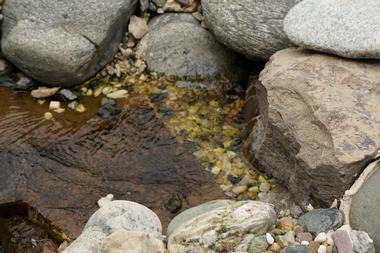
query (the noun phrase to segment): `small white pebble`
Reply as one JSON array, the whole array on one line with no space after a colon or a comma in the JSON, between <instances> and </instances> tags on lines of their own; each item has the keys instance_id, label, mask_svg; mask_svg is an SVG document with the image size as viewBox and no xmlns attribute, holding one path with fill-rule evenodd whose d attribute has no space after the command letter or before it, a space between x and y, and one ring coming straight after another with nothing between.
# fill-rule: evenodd
<instances>
[{"instance_id":1,"label":"small white pebble","mask_svg":"<svg viewBox=\"0 0 380 253\"><path fill-rule=\"evenodd\" d=\"M47 111L44 115L44 118L47 120L49 120L53 118L53 117L52 113L48 112Z\"/></svg>"},{"instance_id":2,"label":"small white pebble","mask_svg":"<svg viewBox=\"0 0 380 253\"><path fill-rule=\"evenodd\" d=\"M308 246L310 243L307 241L302 241L301 244L302 245Z\"/></svg>"},{"instance_id":3,"label":"small white pebble","mask_svg":"<svg viewBox=\"0 0 380 253\"><path fill-rule=\"evenodd\" d=\"M327 239L327 234L324 232L322 232L318 234L314 240L314 241L319 242L325 242Z\"/></svg>"},{"instance_id":4,"label":"small white pebble","mask_svg":"<svg viewBox=\"0 0 380 253\"><path fill-rule=\"evenodd\" d=\"M275 242L274 238L273 237L270 233L266 233L266 239L268 244L271 245Z\"/></svg>"},{"instance_id":5,"label":"small white pebble","mask_svg":"<svg viewBox=\"0 0 380 253\"><path fill-rule=\"evenodd\" d=\"M318 249L318 253L326 253L327 251L327 247L324 245L320 245L320 247Z\"/></svg>"},{"instance_id":6,"label":"small white pebble","mask_svg":"<svg viewBox=\"0 0 380 253\"><path fill-rule=\"evenodd\" d=\"M53 110L61 108L60 107L60 102L58 101L51 101L49 105L49 110Z\"/></svg>"},{"instance_id":7,"label":"small white pebble","mask_svg":"<svg viewBox=\"0 0 380 253\"><path fill-rule=\"evenodd\" d=\"M310 204L306 207L308 211L310 211L314 210L314 207Z\"/></svg>"},{"instance_id":8,"label":"small white pebble","mask_svg":"<svg viewBox=\"0 0 380 253\"><path fill-rule=\"evenodd\" d=\"M111 202L112 202L112 201L114 197L114 195L113 194L109 194L105 197L102 197L102 198L97 201L99 202L97 202L99 207L101 207Z\"/></svg>"}]
</instances>

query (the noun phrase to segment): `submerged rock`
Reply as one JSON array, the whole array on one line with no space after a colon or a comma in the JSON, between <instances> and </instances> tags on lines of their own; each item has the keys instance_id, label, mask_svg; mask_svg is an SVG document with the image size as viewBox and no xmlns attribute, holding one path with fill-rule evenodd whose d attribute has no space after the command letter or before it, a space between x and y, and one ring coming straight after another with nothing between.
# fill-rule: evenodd
<instances>
[{"instance_id":1,"label":"submerged rock","mask_svg":"<svg viewBox=\"0 0 380 253\"><path fill-rule=\"evenodd\" d=\"M123 35L127 29L128 21L136 6L137 0L117 0L106 3L101 0L82 0L78 1L70 0L65 1L51 0L12 0L5 3L3 11L4 17L2 33L2 51L6 58L28 75L39 81L48 85L69 86L81 83L93 75L113 58Z\"/></svg>"},{"instance_id":2,"label":"submerged rock","mask_svg":"<svg viewBox=\"0 0 380 253\"><path fill-rule=\"evenodd\" d=\"M207 211L188 220L183 220L183 223L178 225L170 235L168 241L168 248L171 253L195 252L204 253L221 252L246 251L255 235L264 235L274 223L277 218L272 206L264 203L252 201L241 201Z\"/></svg>"},{"instance_id":3,"label":"submerged rock","mask_svg":"<svg viewBox=\"0 0 380 253\"><path fill-rule=\"evenodd\" d=\"M150 29L149 33L141 40L138 46L138 53L146 61L149 70L178 78L179 79L189 81L189 85L194 80L194 86L206 81L203 85L209 88L212 84L218 80L224 80L231 83L243 81L247 78L247 73L245 70L246 61L233 52L228 50L218 43L212 34L200 26L199 22L190 14L166 14L157 17L150 21L149 25Z\"/></svg>"},{"instance_id":4,"label":"submerged rock","mask_svg":"<svg viewBox=\"0 0 380 253\"><path fill-rule=\"evenodd\" d=\"M378 17L380 10L380 2L377 0L348 0L344 1L338 0L304 0L290 11L284 22L284 29L291 41L300 46L306 48L334 54L350 58L371 58L380 59L380 20Z\"/></svg>"},{"instance_id":5,"label":"submerged rock","mask_svg":"<svg viewBox=\"0 0 380 253\"><path fill-rule=\"evenodd\" d=\"M247 122L247 132L250 134L245 144L245 152L249 159L260 169L265 170L287 186L298 202L303 204L308 202L311 198L324 205L329 206L335 199L339 199L369 162L375 158L380 148L380 115L378 111L380 104L379 94L380 64L375 62L358 62L321 54L313 54L307 51L292 49L286 49L275 54L260 75L259 81L255 83L254 89L251 89L247 99Z\"/></svg>"},{"instance_id":6,"label":"submerged rock","mask_svg":"<svg viewBox=\"0 0 380 253\"><path fill-rule=\"evenodd\" d=\"M207 25L219 41L229 47L253 60L267 59L277 51L289 47L291 43L283 31L283 20L288 11L300 0L268 0L264 1L260 0L202 0L202 7L205 19Z\"/></svg>"}]
</instances>

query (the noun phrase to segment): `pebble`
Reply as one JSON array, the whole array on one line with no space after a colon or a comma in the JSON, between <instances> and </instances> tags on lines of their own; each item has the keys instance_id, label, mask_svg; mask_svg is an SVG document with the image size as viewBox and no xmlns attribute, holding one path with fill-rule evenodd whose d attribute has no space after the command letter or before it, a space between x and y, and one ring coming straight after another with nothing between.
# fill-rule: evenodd
<instances>
[{"instance_id":1,"label":"pebble","mask_svg":"<svg viewBox=\"0 0 380 253\"><path fill-rule=\"evenodd\" d=\"M282 250L281 253L309 253L309 251L307 247L303 245L298 245L300 246L294 246L288 247Z\"/></svg>"},{"instance_id":2,"label":"pebble","mask_svg":"<svg viewBox=\"0 0 380 253\"><path fill-rule=\"evenodd\" d=\"M327 251L327 249L325 245L320 245L320 247L319 247L317 252L320 253L326 253Z\"/></svg>"},{"instance_id":3,"label":"pebble","mask_svg":"<svg viewBox=\"0 0 380 253\"><path fill-rule=\"evenodd\" d=\"M279 252L282 248L278 243L274 243L270 245L268 249L269 250L273 252Z\"/></svg>"},{"instance_id":4,"label":"pebble","mask_svg":"<svg viewBox=\"0 0 380 253\"><path fill-rule=\"evenodd\" d=\"M319 242L325 242L327 239L327 234L324 232L320 233L319 233L314 240L314 241Z\"/></svg>"},{"instance_id":5,"label":"pebble","mask_svg":"<svg viewBox=\"0 0 380 253\"><path fill-rule=\"evenodd\" d=\"M349 232L344 228L341 228L337 230L332 234L332 237L334 241L334 243L338 251L338 253L349 253L353 252L353 245L350 236Z\"/></svg>"},{"instance_id":6,"label":"pebble","mask_svg":"<svg viewBox=\"0 0 380 253\"><path fill-rule=\"evenodd\" d=\"M309 246L308 247L311 253L317 253L318 251L318 249L320 245L320 243L314 241L310 241L312 242L309 242Z\"/></svg>"},{"instance_id":7,"label":"pebble","mask_svg":"<svg viewBox=\"0 0 380 253\"><path fill-rule=\"evenodd\" d=\"M325 232L339 228L343 222L343 217L341 213L338 209L315 209L301 216L298 221L298 224L302 226L306 231L316 235L322 232Z\"/></svg>"},{"instance_id":8,"label":"pebble","mask_svg":"<svg viewBox=\"0 0 380 253\"><path fill-rule=\"evenodd\" d=\"M132 16L130 19L129 27L128 31L132 34L134 38L139 39L141 39L149 30L149 26L148 28L147 21L143 18L141 18L136 16Z\"/></svg>"},{"instance_id":9,"label":"pebble","mask_svg":"<svg viewBox=\"0 0 380 253\"><path fill-rule=\"evenodd\" d=\"M266 233L266 239L269 245L272 245L275 241L273 237L270 233Z\"/></svg>"},{"instance_id":10,"label":"pebble","mask_svg":"<svg viewBox=\"0 0 380 253\"><path fill-rule=\"evenodd\" d=\"M261 236L253 238L251 242L250 243L248 251L250 253L261 253L267 249L268 248L268 244L266 240L265 236Z\"/></svg>"},{"instance_id":11,"label":"pebble","mask_svg":"<svg viewBox=\"0 0 380 253\"><path fill-rule=\"evenodd\" d=\"M59 101L51 101L49 105L49 110L52 110L59 109L61 104Z\"/></svg>"},{"instance_id":12,"label":"pebble","mask_svg":"<svg viewBox=\"0 0 380 253\"><path fill-rule=\"evenodd\" d=\"M106 95L107 97L111 99L115 99L124 98L128 96L128 91L126 90L120 90L113 92Z\"/></svg>"},{"instance_id":13,"label":"pebble","mask_svg":"<svg viewBox=\"0 0 380 253\"><path fill-rule=\"evenodd\" d=\"M71 101L79 99L77 98L79 97L70 90L66 89L61 89L63 90L60 90L58 94L62 96L64 100Z\"/></svg>"},{"instance_id":14,"label":"pebble","mask_svg":"<svg viewBox=\"0 0 380 253\"><path fill-rule=\"evenodd\" d=\"M300 232L302 233L298 233L297 236L297 241L299 242L306 241L308 242L313 241L313 237L311 233L307 232Z\"/></svg>"},{"instance_id":15,"label":"pebble","mask_svg":"<svg viewBox=\"0 0 380 253\"><path fill-rule=\"evenodd\" d=\"M308 246L310 243L309 241L302 241L301 244L302 245Z\"/></svg>"},{"instance_id":16,"label":"pebble","mask_svg":"<svg viewBox=\"0 0 380 253\"><path fill-rule=\"evenodd\" d=\"M58 92L59 88L59 87L50 88L44 87L38 87L40 88L31 91L31 96L34 98L38 99L50 97L54 95Z\"/></svg>"},{"instance_id":17,"label":"pebble","mask_svg":"<svg viewBox=\"0 0 380 253\"><path fill-rule=\"evenodd\" d=\"M53 118L53 116L51 112L45 112L44 117L46 120L49 120Z\"/></svg>"},{"instance_id":18,"label":"pebble","mask_svg":"<svg viewBox=\"0 0 380 253\"><path fill-rule=\"evenodd\" d=\"M248 187L246 186L234 186L236 187L232 188L232 192L237 195L238 195L247 191L248 189Z\"/></svg>"},{"instance_id":19,"label":"pebble","mask_svg":"<svg viewBox=\"0 0 380 253\"><path fill-rule=\"evenodd\" d=\"M103 198L99 199L97 203L99 207L101 207L113 201L114 197L114 195L113 194L109 194L105 197L101 197Z\"/></svg>"},{"instance_id":20,"label":"pebble","mask_svg":"<svg viewBox=\"0 0 380 253\"><path fill-rule=\"evenodd\" d=\"M259 188L261 192L269 192L271 188L271 185L269 183L265 182L264 182L260 184L260 188Z\"/></svg>"}]
</instances>

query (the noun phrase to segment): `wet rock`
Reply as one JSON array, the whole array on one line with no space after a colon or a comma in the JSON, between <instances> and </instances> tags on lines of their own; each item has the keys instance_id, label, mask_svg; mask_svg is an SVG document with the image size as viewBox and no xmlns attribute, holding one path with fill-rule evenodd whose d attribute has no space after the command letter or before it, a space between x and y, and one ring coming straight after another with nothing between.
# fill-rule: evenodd
<instances>
[{"instance_id":1,"label":"wet rock","mask_svg":"<svg viewBox=\"0 0 380 253\"><path fill-rule=\"evenodd\" d=\"M253 60L263 59L267 59L277 51L291 46L291 43L283 31L283 20L288 11L299 1L295 0L272 0L268 1L252 0L202 0L202 7L205 20L207 25L219 41L229 47Z\"/></svg>"},{"instance_id":2,"label":"wet rock","mask_svg":"<svg viewBox=\"0 0 380 253\"><path fill-rule=\"evenodd\" d=\"M121 109L117 107L117 104L115 100L107 98L103 98L101 102L101 105L98 110L97 113L98 116L104 119L108 119L118 115L121 113Z\"/></svg>"},{"instance_id":3,"label":"wet rock","mask_svg":"<svg viewBox=\"0 0 380 253\"><path fill-rule=\"evenodd\" d=\"M66 89L62 89L59 91L59 95L66 101L73 101L78 99L78 97L75 93L70 90Z\"/></svg>"},{"instance_id":4,"label":"wet rock","mask_svg":"<svg viewBox=\"0 0 380 253\"><path fill-rule=\"evenodd\" d=\"M0 89L0 119L0 128L2 133L0 137L0 205L19 201L23 201L38 209L54 227L60 228L62 233L73 240L78 236L92 213L97 210L97 201L111 192L118 199L125 199L142 203L159 215L163 224L167 224L172 216L164 209L164 203L169 199L172 192L179 192L187 200L182 203L184 209L215 199L221 199L224 195L212 176L202 168L200 162L192 155L193 149L177 141L158 116L145 100L120 101L120 108L129 107L117 116L106 121L94 116L96 112L96 101L91 100L93 104L83 114L69 113L55 116L54 120L47 121L41 116L46 112L46 108L36 104L28 93L13 93L5 89Z\"/></svg>"},{"instance_id":5,"label":"wet rock","mask_svg":"<svg viewBox=\"0 0 380 253\"><path fill-rule=\"evenodd\" d=\"M338 228L342 225L343 221L343 216L341 212L337 209L315 209L301 216L298 221L298 224L302 226L306 231L311 233L317 235L323 232L327 232Z\"/></svg>"},{"instance_id":6,"label":"wet rock","mask_svg":"<svg viewBox=\"0 0 380 253\"><path fill-rule=\"evenodd\" d=\"M377 18L380 11L380 3L376 0L350 0L346 1L334 0L306 0L294 7L287 16L284 22L284 29L289 38L296 44L305 48L311 49L334 54L350 58L371 58L380 59L380 20Z\"/></svg>"},{"instance_id":7,"label":"wet rock","mask_svg":"<svg viewBox=\"0 0 380 253\"><path fill-rule=\"evenodd\" d=\"M31 91L31 96L38 99L50 97L54 95L58 92L59 88L57 87L52 88L42 87L38 87L40 88Z\"/></svg>"},{"instance_id":8,"label":"wet rock","mask_svg":"<svg viewBox=\"0 0 380 253\"><path fill-rule=\"evenodd\" d=\"M299 245L301 246L296 246L286 247L285 249L281 250L281 253L309 253L311 252L307 249L309 248L303 245Z\"/></svg>"},{"instance_id":9,"label":"wet rock","mask_svg":"<svg viewBox=\"0 0 380 253\"><path fill-rule=\"evenodd\" d=\"M157 238L154 234L138 231L132 231L120 230L110 235L107 239L107 253L165 253L165 248L163 243L161 239Z\"/></svg>"},{"instance_id":10,"label":"wet rock","mask_svg":"<svg viewBox=\"0 0 380 253\"><path fill-rule=\"evenodd\" d=\"M120 89L122 90L120 90L113 92L110 93L106 95L107 97L111 99L115 99L126 98L128 95L128 91L126 90Z\"/></svg>"},{"instance_id":11,"label":"wet rock","mask_svg":"<svg viewBox=\"0 0 380 253\"><path fill-rule=\"evenodd\" d=\"M173 193L170 199L165 203L165 207L170 213L174 213L174 214L180 211L182 207L182 201L181 196L177 193Z\"/></svg>"},{"instance_id":12,"label":"wet rock","mask_svg":"<svg viewBox=\"0 0 380 253\"><path fill-rule=\"evenodd\" d=\"M137 0L118 0L106 5L101 1L94 0L70 1L45 0L41 1L24 0L18 1L6 1L3 12L4 16L2 36L2 51L6 58L28 75L39 81L48 85L69 86L81 83L93 75L113 58L122 37L127 29L128 21L136 6Z\"/></svg>"},{"instance_id":13,"label":"wet rock","mask_svg":"<svg viewBox=\"0 0 380 253\"><path fill-rule=\"evenodd\" d=\"M346 224L349 224L353 229L357 230L366 231L373 240L376 249L380 249L380 238L379 229L380 223L379 210L380 196L376 193L377 191L380 180L380 162L376 161L367 166L365 170L357 180L350 190L348 190L342 200L341 209L345 215Z\"/></svg>"},{"instance_id":14,"label":"wet rock","mask_svg":"<svg viewBox=\"0 0 380 253\"><path fill-rule=\"evenodd\" d=\"M234 202L230 200L214 200L186 210L180 213L179 215L175 216L169 224L167 230L167 235L170 236L174 230L181 226L185 223L194 218L206 212L209 212L213 210L218 208L225 207L232 204Z\"/></svg>"},{"instance_id":15,"label":"wet rock","mask_svg":"<svg viewBox=\"0 0 380 253\"><path fill-rule=\"evenodd\" d=\"M372 240L366 232L362 231L351 230L350 235L353 244L353 248L355 253L375 253L375 249L373 240Z\"/></svg>"},{"instance_id":16,"label":"wet rock","mask_svg":"<svg viewBox=\"0 0 380 253\"><path fill-rule=\"evenodd\" d=\"M244 62L238 55L226 49L216 41L212 34L201 27L196 19L190 14L165 14L153 19L149 24L150 30L148 34L141 40L138 46L138 53L146 62L148 66L148 70L182 79L186 79L186 84L191 84L194 80L194 85L204 80L210 80L209 88L215 80L224 80L230 82L238 82L243 81L247 78Z\"/></svg>"},{"instance_id":17,"label":"wet rock","mask_svg":"<svg viewBox=\"0 0 380 253\"><path fill-rule=\"evenodd\" d=\"M380 106L378 81L380 77L380 64L373 62L358 62L327 55L317 54L297 49L287 49L275 54L260 75L259 81L255 85L251 95L247 102L253 99L255 103L248 103L253 107L248 117L247 130L250 134L244 147L247 156L257 168L264 170L272 175L287 186L297 202L303 205L313 199L320 204L329 206L335 199L339 199L369 162L375 158L380 146L380 115L372 109Z\"/></svg>"},{"instance_id":18,"label":"wet rock","mask_svg":"<svg viewBox=\"0 0 380 253\"><path fill-rule=\"evenodd\" d=\"M170 235L168 241L168 248L171 253L188 252L228 252L232 252L242 247L241 242L247 242L247 248L250 241L245 240L248 236L265 234L274 223L275 219L275 213L273 209L270 205L258 202L250 201L243 201L241 202L235 202L227 206L214 209L197 216L185 222L177 227Z\"/></svg>"},{"instance_id":19,"label":"wet rock","mask_svg":"<svg viewBox=\"0 0 380 253\"><path fill-rule=\"evenodd\" d=\"M143 18L141 18L136 16L132 16L130 20L128 31L132 34L135 39L141 39L149 30L149 26L148 28L147 21Z\"/></svg>"}]
</instances>

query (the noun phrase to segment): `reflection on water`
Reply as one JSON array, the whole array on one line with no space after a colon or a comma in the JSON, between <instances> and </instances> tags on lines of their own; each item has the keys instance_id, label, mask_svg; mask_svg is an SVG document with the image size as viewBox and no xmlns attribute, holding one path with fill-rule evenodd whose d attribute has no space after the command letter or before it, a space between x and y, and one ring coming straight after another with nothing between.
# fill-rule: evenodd
<instances>
[{"instance_id":1,"label":"reflection on water","mask_svg":"<svg viewBox=\"0 0 380 253\"><path fill-rule=\"evenodd\" d=\"M83 98L81 101L88 110L82 114L71 112L54 115L54 120L45 120L43 116L48 109L48 105L39 105L32 100L29 94L12 92L5 89L0 89L0 186L0 205L17 201L23 201L35 208L50 222L52 227L58 227L70 238L77 237L90 215L97 209L96 202L99 198L109 193L113 193L117 199L125 199L139 202L154 210L160 217L165 227L172 215L163 207L174 194L179 195L184 209L224 195L214 181L213 176L203 170L199 162L192 154L194 147L190 142L179 142L164 125L148 101L138 96L132 97L119 103L119 107L123 109L122 113L115 118L104 120L95 116L99 100L92 98Z\"/></svg>"}]
</instances>

